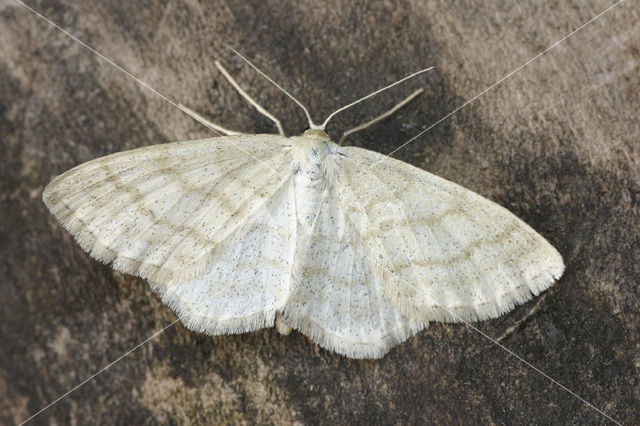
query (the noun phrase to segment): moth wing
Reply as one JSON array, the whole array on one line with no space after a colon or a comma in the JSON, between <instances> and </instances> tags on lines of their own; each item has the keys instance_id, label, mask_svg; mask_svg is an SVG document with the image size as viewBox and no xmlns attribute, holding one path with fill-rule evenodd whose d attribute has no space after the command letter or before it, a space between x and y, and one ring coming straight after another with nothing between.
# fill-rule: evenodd
<instances>
[{"instance_id":1,"label":"moth wing","mask_svg":"<svg viewBox=\"0 0 640 426\"><path fill-rule=\"evenodd\" d=\"M362 241L379 246L379 258L373 260L384 262L388 275L384 283L385 293L406 316L416 321L445 321L476 320L496 317L527 301L553 284L565 271L562 258L556 249L528 225L503 207L467 189L408 164L374 152L355 147L343 147L340 179L336 179L338 191L348 195L344 206Z\"/></svg>"},{"instance_id":2,"label":"moth wing","mask_svg":"<svg viewBox=\"0 0 640 426\"><path fill-rule=\"evenodd\" d=\"M157 145L114 154L87 162L55 178L43 191L43 200L52 213L91 256L105 263L112 263L114 269L146 278L151 282L168 286L201 276L211 263L211 253L252 218L290 177L291 165L290 145L286 138L275 135L240 135Z\"/></svg>"},{"instance_id":3,"label":"moth wing","mask_svg":"<svg viewBox=\"0 0 640 426\"><path fill-rule=\"evenodd\" d=\"M322 347L352 358L380 358L391 348L425 327L427 322L410 319L397 308L385 292L386 271L373 261L378 258L379 248L376 241L363 235L359 223L355 223L349 213L350 193L341 191L333 179L328 179L324 195L310 229L298 233L297 246L292 272L291 291L284 309L286 321Z\"/></svg>"},{"instance_id":4,"label":"moth wing","mask_svg":"<svg viewBox=\"0 0 640 426\"><path fill-rule=\"evenodd\" d=\"M241 333L274 326L276 312L281 311L289 293L291 272L296 244L295 209L292 178L281 182L269 198L264 200L250 217L218 243L208 258L208 265L203 273L194 278L170 285L152 280L150 284L166 304L173 309L188 328L209 334Z\"/></svg>"}]
</instances>

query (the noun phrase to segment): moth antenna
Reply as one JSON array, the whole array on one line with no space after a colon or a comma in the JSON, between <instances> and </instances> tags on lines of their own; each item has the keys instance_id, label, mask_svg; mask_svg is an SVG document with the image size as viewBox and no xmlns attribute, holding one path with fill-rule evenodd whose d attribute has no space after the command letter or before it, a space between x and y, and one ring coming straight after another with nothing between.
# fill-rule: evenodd
<instances>
[{"instance_id":1,"label":"moth antenna","mask_svg":"<svg viewBox=\"0 0 640 426\"><path fill-rule=\"evenodd\" d=\"M431 67L418 71L395 82L378 90L363 97L353 102L338 109L329 115L320 127L324 129L330 120L337 114L359 103L388 89L405 81L418 75L434 69L434 67Z\"/></svg>"},{"instance_id":2,"label":"moth antenna","mask_svg":"<svg viewBox=\"0 0 640 426\"><path fill-rule=\"evenodd\" d=\"M230 45L225 45L244 61L254 69L261 75L285 94L291 99L299 106L303 109L308 120L310 128L313 129L324 130L324 125L319 126L315 124L312 120L309 112L307 108L296 98L267 75Z\"/></svg>"}]
</instances>

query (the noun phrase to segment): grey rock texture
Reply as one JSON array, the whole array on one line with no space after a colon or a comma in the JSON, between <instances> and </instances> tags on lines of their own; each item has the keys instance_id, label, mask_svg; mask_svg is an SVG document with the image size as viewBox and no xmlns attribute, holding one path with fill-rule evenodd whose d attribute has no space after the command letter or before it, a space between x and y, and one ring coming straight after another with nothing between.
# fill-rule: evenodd
<instances>
[{"instance_id":1,"label":"grey rock texture","mask_svg":"<svg viewBox=\"0 0 640 426\"><path fill-rule=\"evenodd\" d=\"M463 185L506 206L552 242L565 257L567 272L554 288L499 319L473 325L620 422L636 423L640 414L640 62L640 7L628 0L394 154L398 158ZM273 125L244 102L222 78L212 62L219 58L252 94L282 120L288 133L300 133L306 125L302 111L225 48L231 43L309 106L317 122L340 106L419 69L435 65L436 70L338 116L328 130L333 135L379 113L420 86L426 93L385 122L351 137L350 143L387 153L479 93L615 2L553 2L339 1L183 1L97 2L36 0L29 4L166 96L187 105L227 127L253 133L274 132ZM176 318L140 279L119 274L87 256L46 210L39 197L50 178L80 163L109 153L157 143L211 136L209 132L162 99L11 0L0 0L0 411L0 424L19 423ZM376 361L355 361L321 350L297 332L285 337L270 329L243 335L212 337L192 333L178 324L146 344L35 418L33 424L363 423L516 424L602 424L607 419L464 324L435 324Z\"/></svg>"}]
</instances>

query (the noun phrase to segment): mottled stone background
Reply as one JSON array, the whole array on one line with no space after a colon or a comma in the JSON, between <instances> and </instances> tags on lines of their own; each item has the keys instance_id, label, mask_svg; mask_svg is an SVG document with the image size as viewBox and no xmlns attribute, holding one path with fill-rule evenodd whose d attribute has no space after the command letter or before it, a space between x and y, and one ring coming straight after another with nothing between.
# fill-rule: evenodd
<instances>
[{"instance_id":1,"label":"mottled stone background","mask_svg":"<svg viewBox=\"0 0 640 426\"><path fill-rule=\"evenodd\" d=\"M473 189L509 208L552 242L566 258L567 273L550 291L503 317L476 326L614 418L630 425L640 416L640 169L640 8L637 1L628 0L396 153L396 157ZM244 102L222 78L212 63L219 58L256 98L282 120L288 133L299 133L306 125L302 111L224 48L224 42L235 46L309 106L317 122L344 104L428 65L437 69L339 116L330 126L331 135L381 112L419 86L426 93L387 121L351 138L351 142L386 154L614 3L610 0L556 2L390 1L128 1L27 1L33 7L170 98L184 103L227 127L254 133L275 131L273 125ZM109 153L157 143L209 136L210 132L152 93L11 0L0 1L0 423L18 423L176 318L140 279L124 276L91 259L47 212L39 197L50 178L80 163ZM599 424L608 420L465 325L436 323L377 361L354 361L320 349L298 332L284 337L269 329L244 335L213 337L195 334L177 324L35 418L34 424L279 423L376 423Z\"/></svg>"}]
</instances>

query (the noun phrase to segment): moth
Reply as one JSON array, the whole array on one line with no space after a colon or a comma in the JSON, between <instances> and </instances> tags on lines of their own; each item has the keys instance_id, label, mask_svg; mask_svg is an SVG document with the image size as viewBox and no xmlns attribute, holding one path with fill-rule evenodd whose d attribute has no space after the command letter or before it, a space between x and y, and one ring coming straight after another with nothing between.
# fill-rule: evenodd
<instances>
[{"instance_id":1,"label":"moth","mask_svg":"<svg viewBox=\"0 0 640 426\"><path fill-rule=\"evenodd\" d=\"M278 120L245 93L222 66L216 63L221 72L252 105L276 123L280 134L245 134L225 129L183 106L183 111L220 133L220 137L150 146L110 155L84 163L53 179L43 192L43 202L86 252L119 271L144 278L188 329L208 334L242 333L276 325L283 334L295 328L324 348L352 358L380 358L393 347L426 327L431 321L466 322L498 317L548 288L564 273L564 263L558 251L532 228L504 208L467 189L408 164L373 151L333 142L324 130L329 120L338 112L387 88L383 89L334 112L320 125L314 124L306 107L285 91L306 113L310 128L300 136L286 137ZM345 136L382 119L412 99L418 92L370 122L345 132Z\"/></svg>"}]
</instances>

